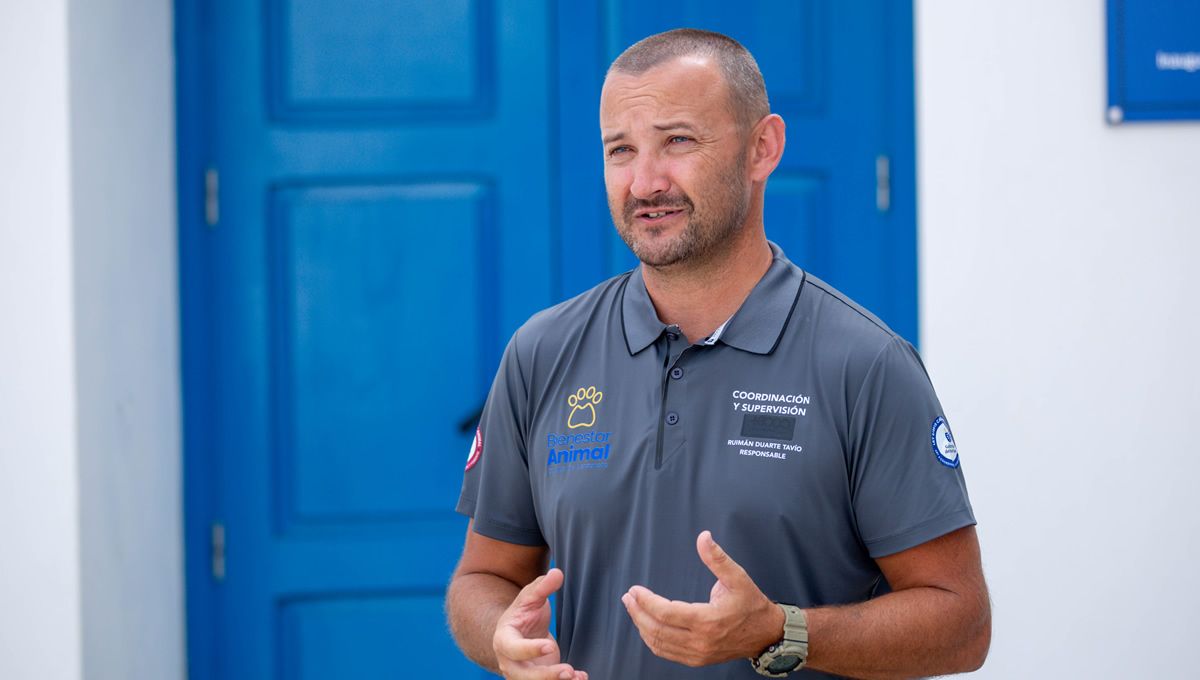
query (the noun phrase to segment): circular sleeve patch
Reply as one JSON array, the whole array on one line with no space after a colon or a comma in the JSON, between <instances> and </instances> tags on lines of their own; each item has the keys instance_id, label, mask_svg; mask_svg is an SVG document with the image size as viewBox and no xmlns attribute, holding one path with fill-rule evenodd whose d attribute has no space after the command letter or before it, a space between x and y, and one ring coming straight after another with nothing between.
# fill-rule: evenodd
<instances>
[{"instance_id":1,"label":"circular sleeve patch","mask_svg":"<svg viewBox=\"0 0 1200 680\"><path fill-rule=\"evenodd\" d=\"M467 462L464 471L469 471L477 464L481 457L482 451L482 442L481 429L477 427L474 439L469 450Z\"/></svg>"},{"instance_id":2,"label":"circular sleeve patch","mask_svg":"<svg viewBox=\"0 0 1200 680\"><path fill-rule=\"evenodd\" d=\"M932 450L939 462L948 467L955 468L959 467L960 461L954 438L944 417L940 416L933 421L931 431L931 438Z\"/></svg>"}]
</instances>

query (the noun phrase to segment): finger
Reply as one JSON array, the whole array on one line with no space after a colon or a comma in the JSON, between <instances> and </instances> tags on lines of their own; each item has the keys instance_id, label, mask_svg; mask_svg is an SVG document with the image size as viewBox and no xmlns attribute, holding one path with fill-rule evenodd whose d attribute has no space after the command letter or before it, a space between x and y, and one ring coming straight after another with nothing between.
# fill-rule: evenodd
<instances>
[{"instance_id":1,"label":"finger","mask_svg":"<svg viewBox=\"0 0 1200 680\"><path fill-rule=\"evenodd\" d=\"M530 664L523 664L515 669L505 669L504 677L510 680L575 680L577 673L569 664L557 664L550 666L538 666Z\"/></svg>"},{"instance_id":2,"label":"finger","mask_svg":"<svg viewBox=\"0 0 1200 680\"><path fill-rule=\"evenodd\" d=\"M525 661L535 659L552 653L555 649L555 644L552 640L545 638L525 639L519 630L511 626L505 626L499 631L494 645L497 655L515 661Z\"/></svg>"},{"instance_id":3,"label":"finger","mask_svg":"<svg viewBox=\"0 0 1200 680\"><path fill-rule=\"evenodd\" d=\"M643 640L651 650L658 654L665 649L684 645L691 637L690 631L664 623L650 615L642 608L634 597L627 593L622 598L628 613L636 626Z\"/></svg>"},{"instance_id":4,"label":"finger","mask_svg":"<svg viewBox=\"0 0 1200 680\"><path fill-rule=\"evenodd\" d=\"M521 605L540 605L563 585L564 577L563 572L555 567L545 574L535 579L521 590L514 602Z\"/></svg>"},{"instance_id":5,"label":"finger","mask_svg":"<svg viewBox=\"0 0 1200 680\"><path fill-rule=\"evenodd\" d=\"M697 551L702 561L717 578L732 587L745 584L751 581L744 569L736 562L715 542L710 531L706 530L700 533L697 539Z\"/></svg>"},{"instance_id":6,"label":"finger","mask_svg":"<svg viewBox=\"0 0 1200 680\"><path fill-rule=\"evenodd\" d=\"M701 613L698 608L703 605L678 601L669 600L641 586L633 586L629 592L640 608L656 619L671 626L688 629L693 627Z\"/></svg>"},{"instance_id":7,"label":"finger","mask_svg":"<svg viewBox=\"0 0 1200 680\"><path fill-rule=\"evenodd\" d=\"M574 669L569 664L559 664L547 668L552 669L543 676L546 680L573 680L575 673Z\"/></svg>"}]
</instances>

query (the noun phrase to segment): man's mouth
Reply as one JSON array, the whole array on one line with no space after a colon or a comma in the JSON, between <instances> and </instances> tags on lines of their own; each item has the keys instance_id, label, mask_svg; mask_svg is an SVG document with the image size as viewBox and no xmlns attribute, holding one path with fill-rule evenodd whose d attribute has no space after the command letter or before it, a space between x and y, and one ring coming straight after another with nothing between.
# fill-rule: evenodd
<instances>
[{"instance_id":1,"label":"man's mouth","mask_svg":"<svg viewBox=\"0 0 1200 680\"><path fill-rule=\"evenodd\" d=\"M637 212L635 216L639 219L648 222L654 222L667 219L675 215L682 213L682 209L659 208L654 210L642 210Z\"/></svg>"}]
</instances>

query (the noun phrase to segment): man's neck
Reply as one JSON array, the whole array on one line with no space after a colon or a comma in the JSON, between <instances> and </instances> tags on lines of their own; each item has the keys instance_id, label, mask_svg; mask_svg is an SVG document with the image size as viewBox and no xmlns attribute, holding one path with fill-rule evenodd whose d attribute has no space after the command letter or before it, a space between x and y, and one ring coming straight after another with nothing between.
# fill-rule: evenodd
<instances>
[{"instance_id":1,"label":"man's neck","mask_svg":"<svg viewBox=\"0 0 1200 680\"><path fill-rule=\"evenodd\" d=\"M735 313L771 265L772 254L762 229L747 227L727 250L706 262L681 264L665 268L643 267L643 276L647 290L659 317L664 323L677 325L690 342L695 343L709 336Z\"/></svg>"}]
</instances>

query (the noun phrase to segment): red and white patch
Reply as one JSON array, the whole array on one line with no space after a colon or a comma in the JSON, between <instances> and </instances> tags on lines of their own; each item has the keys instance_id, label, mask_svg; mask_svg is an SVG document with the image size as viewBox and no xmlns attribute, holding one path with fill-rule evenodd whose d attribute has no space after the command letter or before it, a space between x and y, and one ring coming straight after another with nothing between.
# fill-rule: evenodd
<instances>
[{"instance_id":1,"label":"red and white patch","mask_svg":"<svg viewBox=\"0 0 1200 680\"><path fill-rule=\"evenodd\" d=\"M481 457L482 451L482 440L481 429L477 428L473 442L469 451L468 459L466 464L465 471L468 471L477 464Z\"/></svg>"}]
</instances>

